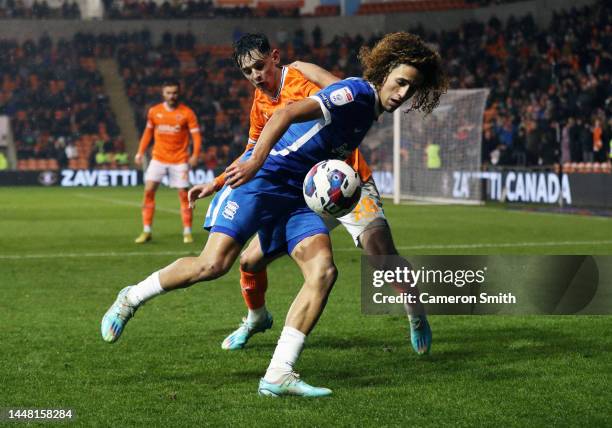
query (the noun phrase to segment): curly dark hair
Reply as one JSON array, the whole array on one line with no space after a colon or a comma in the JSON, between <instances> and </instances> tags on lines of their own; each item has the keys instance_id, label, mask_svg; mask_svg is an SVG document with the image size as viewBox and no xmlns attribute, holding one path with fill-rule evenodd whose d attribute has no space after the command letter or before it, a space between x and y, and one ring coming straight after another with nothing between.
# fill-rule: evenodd
<instances>
[{"instance_id":1,"label":"curly dark hair","mask_svg":"<svg viewBox=\"0 0 612 428\"><path fill-rule=\"evenodd\" d=\"M440 55L426 44L419 36L404 32L389 33L371 49L367 47L362 47L358 55L364 71L364 78L372 83L376 88L380 89L391 71L396 67L403 64L415 67L421 73L423 80L417 89L411 100L411 109L431 113L439 103L440 97L446 91L448 84L447 78L442 66Z\"/></svg>"}]
</instances>

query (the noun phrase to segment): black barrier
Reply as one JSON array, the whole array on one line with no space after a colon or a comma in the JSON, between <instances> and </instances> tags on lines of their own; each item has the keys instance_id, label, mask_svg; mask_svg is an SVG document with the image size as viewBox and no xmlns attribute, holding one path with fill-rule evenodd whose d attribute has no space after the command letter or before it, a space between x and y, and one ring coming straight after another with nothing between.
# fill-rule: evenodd
<instances>
[{"instance_id":1,"label":"black barrier","mask_svg":"<svg viewBox=\"0 0 612 428\"><path fill-rule=\"evenodd\" d=\"M507 171L473 172L457 171L453 172L453 197L460 200L469 197L470 182L474 180L482 181L486 188L486 200L494 201L547 204L552 205L558 204L560 198L565 206L574 207L612 208L612 174L573 173L559 175L553 172ZM143 173L138 170L67 170L57 171L0 171L0 186L38 186L87 187L115 187L143 185ZM220 171L197 169L189 172L190 183L195 184L211 182ZM375 176L377 180L383 178L379 188L387 188L392 180L393 174L377 172Z\"/></svg>"},{"instance_id":2,"label":"black barrier","mask_svg":"<svg viewBox=\"0 0 612 428\"><path fill-rule=\"evenodd\" d=\"M2 171L0 174L0 186L40 186L38 185L51 186L58 184L59 171Z\"/></svg>"},{"instance_id":3,"label":"black barrier","mask_svg":"<svg viewBox=\"0 0 612 428\"><path fill-rule=\"evenodd\" d=\"M569 183L572 191L573 199L572 205L578 207L612 208L612 174L585 174L577 173L569 175Z\"/></svg>"},{"instance_id":4,"label":"black barrier","mask_svg":"<svg viewBox=\"0 0 612 428\"><path fill-rule=\"evenodd\" d=\"M561 204L568 207L612 208L612 174L601 173L597 174L589 173L558 174L552 171L508 170L504 169L495 171L453 171L453 198L460 200L470 198L470 191L475 181L483 183L485 199L489 201L499 201L509 203L557 205Z\"/></svg>"},{"instance_id":5,"label":"black barrier","mask_svg":"<svg viewBox=\"0 0 612 428\"><path fill-rule=\"evenodd\" d=\"M135 186L144 184L144 175L142 171L138 170L76 170L66 169L58 171L4 171L0 172L0 186L50 186L73 187L122 187ZM196 169L189 172L189 176L191 184L207 183L213 180L215 176L215 171L209 170ZM167 184L163 179L162 184Z\"/></svg>"}]
</instances>

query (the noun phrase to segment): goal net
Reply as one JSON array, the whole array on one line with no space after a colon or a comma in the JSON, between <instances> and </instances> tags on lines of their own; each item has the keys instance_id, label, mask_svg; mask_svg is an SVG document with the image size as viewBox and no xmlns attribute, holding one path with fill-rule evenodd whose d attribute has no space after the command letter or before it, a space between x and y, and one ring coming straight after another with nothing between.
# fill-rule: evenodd
<instances>
[{"instance_id":1,"label":"goal net","mask_svg":"<svg viewBox=\"0 0 612 428\"><path fill-rule=\"evenodd\" d=\"M402 199L418 200L434 202L479 203L483 198L480 180L470 180L467 184L470 190L457 198L456 186L457 176L465 176L465 172L480 172L483 115L488 89L471 89L469 90L451 90L442 96L439 106L430 114L426 116L419 112L398 109L393 115L383 115L380 122L374 124L360 148L374 173L374 178L381 193L387 196L393 195L396 204Z\"/></svg>"}]
</instances>

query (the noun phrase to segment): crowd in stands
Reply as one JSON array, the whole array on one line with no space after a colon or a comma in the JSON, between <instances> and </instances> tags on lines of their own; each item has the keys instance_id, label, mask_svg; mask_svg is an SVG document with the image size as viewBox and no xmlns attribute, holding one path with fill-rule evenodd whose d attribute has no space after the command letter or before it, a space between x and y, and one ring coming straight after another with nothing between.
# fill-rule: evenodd
<instances>
[{"instance_id":1,"label":"crowd in stands","mask_svg":"<svg viewBox=\"0 0 612 428\"><path fill-rule=\"evenodd\" d=\"M46 34L36 42L30 41L19 44L12 40L0 40L0 114L10 116L14 142L20 166L34 169L43 166L47 168L68 167L89 168L97 165L88 161L93 152L120 153L125 150L119 137L120 131L105 93L101 76L97 70L92 53L82 55L83 50L78 41L61 40L55 43ZM108 158L109 163L116 160Z\"/></svg>"},{"instance_id":2,"label":"crowd in stands","mask_svg":"<svg viewBox=\"0 0 612 428\"><path fill-rule=\"evenodd\" d=\"M104 18L109 19L197 19L273 17L297 17L301 16L300 8L301 2L289 3L284 6L279 4L261 5L257 7L242 6L226 7L215 6L211 0L164 1L158 2L151 0L103 0L104 10ZM81 19L81 13L78 3L74 0L66 0L58 7L53 7L45 0L36 0L31 4L27 3L22 0L0 0L0 18L41 19ZM420 2L427 6L423 10L432 10L451 9L457 7L457 0L398 0L393 3L409 5L416 2ZM461 0L461 5L481 7L516 1L520 0ZM335 5L322 5L315 10L314 16L323 16L338 15L340 11L340 2ZM369 13L389 13L384 9L372 8ZM439 2L441 7L434 7L428 4ZM405 11L411 11L408 7Z\"/></svg>"},{"instance_id":3,"label":"crowd in stands","mask_svg":"<svg viewBox=\"0 0 612 428\"><path fill-rule=\"evenodd\" d=\"M19 19L48 19L52 18L67 19L81 19L81 14L80 7L76 1L64 0L62 4L58 7L51 7L46 0L39 1L35 0L31 6L27 6L22 0L0 0L0 19L8 19L12 18Z\"/></svg>"},{"instance_id":4,"label":"crowd in stands","mask_svg":"<svg viewBox=\"0 0 612 428\"><path fill-rule=\"evenodd\" d=\"M483 162L500 165L548 165L558 162L604 162L609 160L612 134L612 8L609 2L601 1L594 7L587 7L554 14L550 28L543 30L536 27L531 17L511 19L504 23L494 18L486 24L471 23L466 25L457 33L442 34L429 38L439 44L443 57L448 59L453 88L490 87L491 91L485 116Z\"/></svg>"},{"instance_id":5,"label":"crowd in stands","mask_svg":"<svg viewBox=\"0 0 612 428\"><path fill-rule=\"evenodd\" d=\"M300 17L300 9L296 7L274 7L276 6L254 8L247 6L221 7L215 6L211 0L192 0L177 2L164 1L160 4L152 0L146 1L122 1L104 0L105 16L109 19L197 19L230 18L278 17Z\"/></svg>"},{"instance_id":6,"label":"crowd in stands","mask_svg":"<svg viewBox=\"0 0 612 428\"><path fill-rule=\"evenodd\" d=\"M612 133L612 9L609 2L601 1L595 6L555 13L549 28L539 30L531 16L511 18L505 23L494 18L485 23L468 22L455 31L430 32L419 28L406 29L420 34L439 49L450 76L451 89L490 87L484 121L482 161L485 165L542 166L575 162L609 162ZM34 74L50 94L58 85L71 107L59 110L50 105L40 109L30 106L28 111L12 112L21 152L32 148L32 136L22 130L23 117L42 116L59 114L61 121L52 121L54 127L70 118L71 135L53 134L53 139L63 135L67 141L78 132L109 136L112 141L117 134L116 125L108 113L108 106L96 72L84 70L78 59L93 55L116 58L128 97L132 104L138 129L143 130L147 108L160 100L158 85L167 77L179 77L182 83L184 100L198 113L204 140L203 165L208 168L225 165L241 153L246 142L252 89L231 60L231 45L211 46L198 44L195 34L164 34L160 42L154 42L147 30L131 34L76 35L71 42L60 42L53 49L48 40L10 48L22 53L10 72L3 72L4 80L10 82L16 74L22 92L31 87ZM281 49L283 61L287 63L297 59L317 63L340 77L362 74L356 55L362 45L373 45L380 36L362 37L339 36L324 44L321 28L317 27L311 33L279 31L271 41ZM60 84L50 76L62 69L62 64L71 64L62 74L73 73ZM42 61L54 61L53 66L33 73ZM4 89L0 101L0 114L7 106ZM106 123L104 132L94 127L101 120ZM109 151L108 143L91 145ZM95 120L83 120L93 113Z\"/></svg>"},{"instance_id":7,"label":"crowd in stands","mask_svg":"<svg viewBox=\"0 0 612 428\"><path fill-rule=\"evenodd\" d=\"M555 14L548 29L538 29L531 16L512 18L503 23L494 18L487 23L470 22L453 32L427 32L420 28L411 28L437 46L447 65L453 89L487 87L491 89L486 110L483 137L483 164L490 165L546 166L557 163L584 162L609 162L612 133L612 9L609 3L601 1L596 6L570 10ZM130 96L137 105L147 105L147 96L155 96L157 92L146 89L167 75L184 75L187 97L200 112L205 129L205 141L214 146L231 146L227 152L233 155L240 151L246 139L250 89L229 59L229 52L198 49L183 52L180 46L193 39L187 35L171 36L167 34L158 49L149 50L150 40L125 44L117 51ZM283 58L288 61L298 58L319 64L341 77L361 74L356 54L361 46L373 44L378 37L337 37L329 43L323 44L321 31L318 27L312 32L310 44L302 31L277 33L276 43L283 51ZM142 55L147 58L147 66L142 68ZM142 110L137 116L144 118Z\"/></svg>"}]
</instances>

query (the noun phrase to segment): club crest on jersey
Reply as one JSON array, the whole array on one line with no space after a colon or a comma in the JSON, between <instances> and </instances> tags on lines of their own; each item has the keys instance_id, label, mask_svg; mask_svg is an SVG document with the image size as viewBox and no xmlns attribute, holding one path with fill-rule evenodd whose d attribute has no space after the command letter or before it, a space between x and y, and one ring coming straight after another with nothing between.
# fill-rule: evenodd
<instances>
[{"instance_id":1,"label":"club crest on jersey","mask_svg":"<svg viewBox=\"0 0 612 428\"><path fill-rule=\"evenodd\" d=\"M236 202L232 201L228 201L222 213L223 217L224 217L229 220L233 220L236 213L239 207L239 206Z\"/></svg>"},{"instance_id":2,"label":"club crest on jersey","mask_svg":"<svg viewBox=\"0 0 612 428\"><path fill-rule=\"evenodd\" d=\"M334 91L330 95L330 99L333 104L337 106L341 106L348 103L353 102L354 98L350 88L346 87L341 88Z\"/></svg>"}]
</instances>

